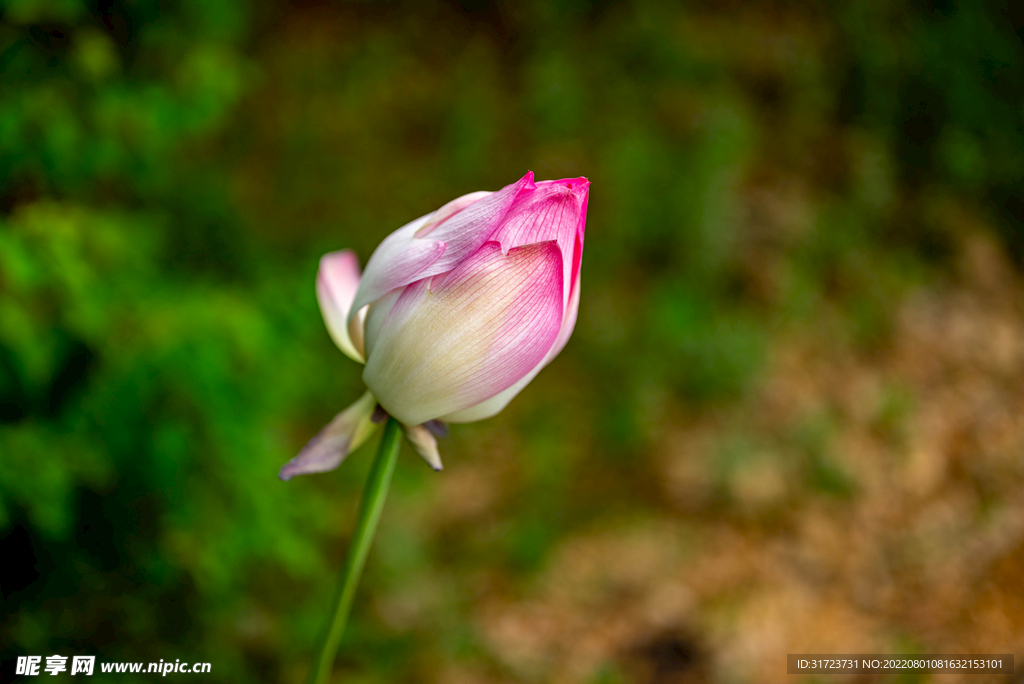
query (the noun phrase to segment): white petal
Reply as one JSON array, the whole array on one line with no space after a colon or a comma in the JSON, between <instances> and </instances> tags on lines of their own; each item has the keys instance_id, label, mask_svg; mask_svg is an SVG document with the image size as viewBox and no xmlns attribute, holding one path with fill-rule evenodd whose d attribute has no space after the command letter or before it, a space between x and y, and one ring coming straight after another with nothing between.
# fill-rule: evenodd
<instances>
[{"instance_id":1,"label":"white petal","mask_svg":"<svg viewBox=\"0 0 1024 684\"><path fill-rule=\"evenodd\" d=\"M445 220L479 200L493 193L489 191L477 191L459 197L449 202L434 212L429 221L416 232L415 238L424 238L436 227Z\"/></svg>"},{"instance_id":2,"label":"white petal","mask_svg":"<svg viewBox=\"0 0 1024 684\"><path fill-rule=\"evenodd\" d=\"M404 291L404 288L396 288L378 299L366 308L365 321L365 346L368 359L374 347L389 313Z\"/></svg>"},{"instance_id":3,"label":"white petal","mask_svg":"<svg viewBox=\"0 0 1024 684\"><path fill-rule=\"evenodd\" d=\"M522 179L495 192L470 194L447 204L438 211L420 218L396 231L384 239L371 256L367 264L354 306L360 308L371 303L393 289L406 286L424 278L449 272L479 249L491 236L520 192L533 185L533 174L529 171ZM444 219L436 222L435 215ZM464 204L468 197L474 201Z\"/></svg>"},{"instance_id":4,"label":"white petal","mask_svg":"<svg viewBox=\"0 0 1024 684\"><path fill-rule=\"evenodd\" d=\"M489 242L441 281L428 277L407 287L388 312L374 340L363 378L385 409L403 423L413 425L467 408L511 387L543 360L557 340L562 324L562 260L557 244L553 241L513 249L503 256L499 243Z\"/></svg>"},{"instance_id":5,"label":"white petal","mask_svg":"<svg viewBox=\"0 0 1024 684\"><path fill-rule=\"evenodd\" d=\"M320 309L330 336L335 343L346 355L360 363L364 362L363 347L362 320L366 312L361 312L353 317L355 324L350 326L348 321L349 313L359 285L360 277L358 259L352 250L342 250L326 254L321 258L316 283L316 295Z\"/></svg>"},{"instance_id":6,"label":"white petal","mask_svg":"<svg viewBox=\"0 0 1024 684\"><path fill-rule=\"evenodd\" d=\"M400 228L389 235L378 245L367 263L367 268L360 282L360 286L354 298L356 307L360 310L394 288L402 286L416 279L415 275L438 259L445 249L444 243L432 240L419 240L415 238L416 232L429 223L434 214L430 213L420 217Z\"/></svg>"}]
</instances>

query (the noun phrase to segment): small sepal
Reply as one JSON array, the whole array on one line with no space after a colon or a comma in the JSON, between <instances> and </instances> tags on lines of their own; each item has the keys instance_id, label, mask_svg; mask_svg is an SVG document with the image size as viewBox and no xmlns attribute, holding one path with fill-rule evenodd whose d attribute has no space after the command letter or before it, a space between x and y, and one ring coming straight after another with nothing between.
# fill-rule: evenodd
<instances>
[{"instance_id":1,"label":"small sepal","mask_svg":"<svg viewBox=\"0 0 1024 684\"><path fill-rule=\"evenodd\" d=\"M297 475L324 472L337 468L347 455L361 445L373 432L377 426L371 419L377 404L376 399L370 392L366 392L359 400L340 413L335 418L307 443L297 456L286 463L279 471L279 478L286 481Z\"/></svg>"},{"instance_id":2,"label":"small sepal","mask_svg":"<svg viewBox=\"0 0 1024 684\"><path fill-rule=\"evenodd\" d=\"M407 440L410 444L424 459L433 470L437 471L441 471L443 467L439 453L437 442L434 436L428 428L422 425L411 426L403 425L404 432Z\"/></svg>"}]
</instances>

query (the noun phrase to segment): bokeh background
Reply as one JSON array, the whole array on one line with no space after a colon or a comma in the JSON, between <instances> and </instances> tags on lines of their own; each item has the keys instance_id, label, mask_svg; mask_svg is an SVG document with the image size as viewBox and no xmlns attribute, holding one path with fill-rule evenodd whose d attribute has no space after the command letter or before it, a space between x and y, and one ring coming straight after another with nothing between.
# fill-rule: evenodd
<instances>
[{"instance_id":1,"label":"bokeh background","mask_svg":"<svg viewBox=\"0 0 1024 684\"><path fill-rule=\"evenodd\" d=\"M0 642L6 682L17 654L97 655L101 661L211 661L207 682L301 682L323 625L376 439L332 473L281 483L275 473L329 419L361 394L360 369L332 346L317 310L312 286L320 254L350 246L365 260L385 234L460 194L507 185L530 168L542 179L586 175L592 183L579 324L565 352L497 418L456 428L442 446L446 470L436 475L406 446L335 673L335 682L641 684L828 681L785 674L786 653L1009 653L1024 657L1024 4L997 0L669 2L505 1L251 4L240 0L3 0L0 12ZM863 682L967 681L968 677L908 675L851 678Z\"/></svg>"}]
</instances>

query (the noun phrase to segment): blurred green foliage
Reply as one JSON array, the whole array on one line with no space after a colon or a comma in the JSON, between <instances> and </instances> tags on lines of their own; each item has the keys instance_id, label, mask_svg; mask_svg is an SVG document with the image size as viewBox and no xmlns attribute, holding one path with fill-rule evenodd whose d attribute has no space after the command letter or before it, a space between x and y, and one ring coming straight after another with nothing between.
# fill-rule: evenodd
<instances>
[{"instance_id":1,"label":"blurred green foliage","mask_svg":"<svg viewBox=\"0 0 1024 684\"><path fill-rule=\"evenodd\" d=\"M252 6L240 0L122 1L4 0L0 8L0 535L3 539L4 658L27 653L99 654L103 660L212 660L212 681L299 681L322 621L368 459L362 451L334 474L282 484L275 472L331 416L359 395L359 369L337 353L324 333L311 288L318 256L348 246L364 259L391 230L465 192L502 187L532 168L540 178L586 175L593 181L580 322L566 353L498 420L460 428L446 451L452 464L514 447L519 467L508 479L493 531L384 527L363 591L410 585L445 598L431 615L438 629L402 633L380 623L358 601L343 666L354 681L427 681L438 657L484 658L465 617L472 601L451 586L466 568L495 568L524 582L563 534L651 506L650 433L668 402L694 411L741 396L756 382L772 340L795 321L812 321L868 350L885 339L895 295L945 269L956 229L940 218L948 201L967 203L996 221L1009 248L1024 256L1024 58L1021 10L993 2L744 3L744 7L660 2L368 3ZM857 487L824 450L827 415L793 438L807 456L799 468L813 490L848 497ZM437 487L437 478L409 458L398 470L394 506L414 506ZM752 214L750 192L776 193L781 186L809 199L802 205L779 194L779 219ZM748 449L720 455L723 473ZM614 667L595 674L593 682L620 681Z\"/></svg>"}]
</instances>

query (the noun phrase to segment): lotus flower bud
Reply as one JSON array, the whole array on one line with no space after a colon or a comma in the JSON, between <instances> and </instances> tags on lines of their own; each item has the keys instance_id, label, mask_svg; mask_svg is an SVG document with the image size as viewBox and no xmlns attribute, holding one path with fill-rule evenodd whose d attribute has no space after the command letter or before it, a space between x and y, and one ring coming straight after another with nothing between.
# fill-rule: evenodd
<instances>
[{"instance_id":1,"label":"lotus flower bud","mask_svg":"<svg viewBox=\"0 0 1024 684\"><path fill-rule=\"evenodd\" d=\"M362 376L373 399L364 398L342 413L282 469L281 478L333 468L368 435L373 401L405 426L407 438L433 467L441 469L436 443L429 427L437 422L468 422L490 417L502 410L564 347L575 325L580 297L580 273L589 185L585 178L535 182L531 173L499 191L467 194L410 223L385 238L371 256L361 277L355 255L348 249L323 256L315 289L328 331L343 353L366 365Z\"/></svg>"}]
</instances>

